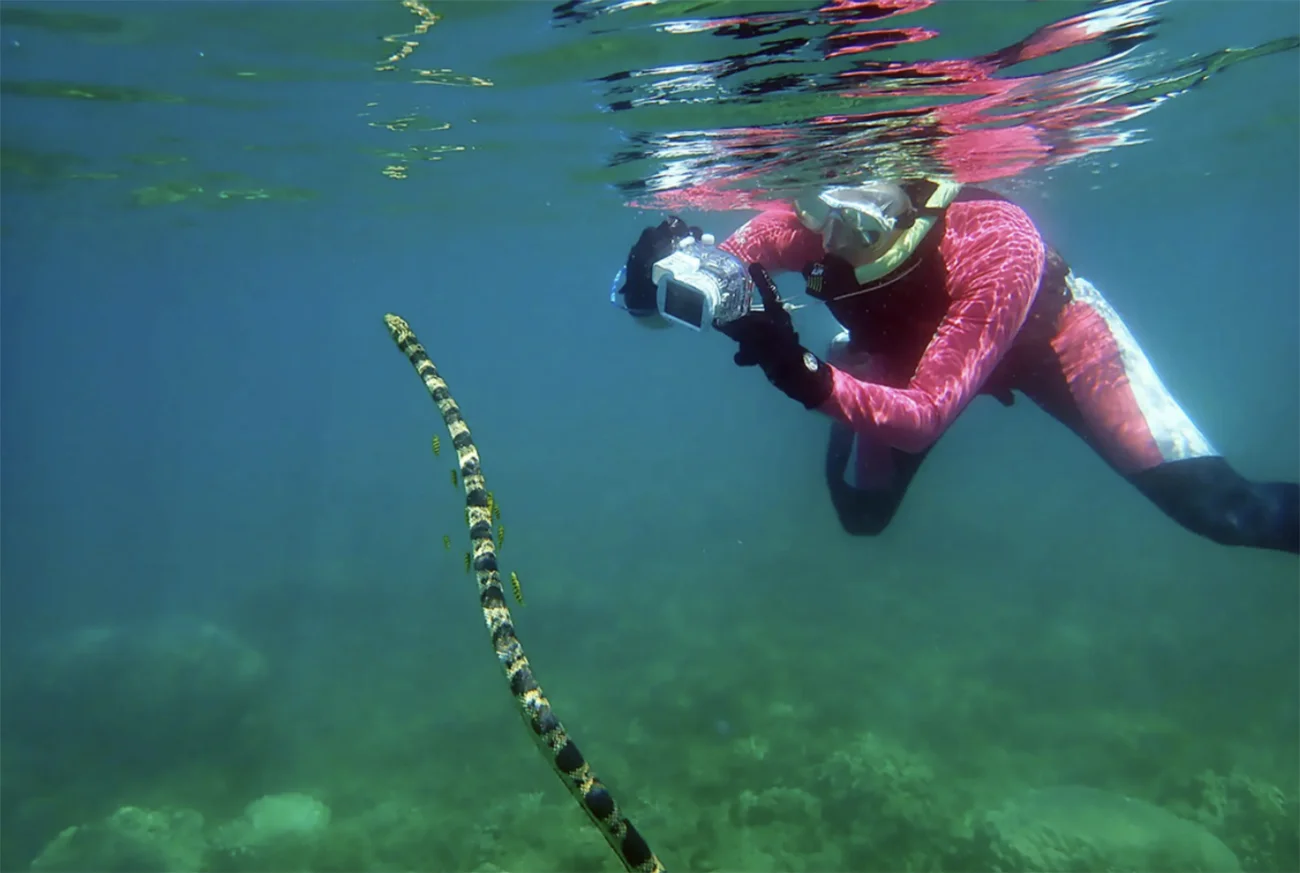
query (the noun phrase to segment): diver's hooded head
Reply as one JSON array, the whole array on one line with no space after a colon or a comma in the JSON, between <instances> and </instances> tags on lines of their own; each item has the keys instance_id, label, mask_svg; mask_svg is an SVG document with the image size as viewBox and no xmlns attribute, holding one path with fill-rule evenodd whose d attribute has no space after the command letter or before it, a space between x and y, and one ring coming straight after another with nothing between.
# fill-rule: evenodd
<instances>
[{"instance_id":1,"label":"diver's hooded head","mask_svg":"<svg viewBox=\"0 0 1300 873\"><path fill-rule=\"evenodd\" d=\"M810 229L821 234L824 248L828 253L842 258L856 267L871 263L885 253L912 223L915 208L910 197L900 184L886 181L869 181L858 185L824 188L799 197L795 203L795 210L801 222Z\"/></svg>"}]
</instances>

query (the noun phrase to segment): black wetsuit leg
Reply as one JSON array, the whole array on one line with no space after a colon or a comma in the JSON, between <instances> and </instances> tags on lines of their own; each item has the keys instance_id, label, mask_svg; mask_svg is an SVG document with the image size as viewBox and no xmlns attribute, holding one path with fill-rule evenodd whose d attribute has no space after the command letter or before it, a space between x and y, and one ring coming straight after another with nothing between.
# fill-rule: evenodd
<instances>
[{"instance_id":1,"label":"black wetsuit leg","mask_svg":"<svg viewBox=\"0 0 1300 873\"><path fill-rule=\"evenodd\" d=\"M901 503L912 480L930 450L914 454L890 449L893 471L890 482L884 487L867 489L855 487L845 480L845 472L853 451L856 433L846 425L837 421L832 423L826 452L825 478L834 508L843 529L851 535L872 536L880 534L889 524Z\"/></svg>"},{"instance_id":2,"label":"black wetsuit leg","mask_svg":"<svg viewBox=\"0 0 1300 873\"><path fill-rule=\"evenodd\" d=\"M1169 461L1124 477L1174 521L1190 531L1218 543L1300 553L1300 486L1295 483L1255 483L1244 478L1220 456L1204 456ZM1036 360L1025 353L1021 361L1033 364L1020 368L1016 386L1038 405L1096 449L1107 443L1107 435L1094 433L1048 347L1043 349Z\"/></svg>"},{"instance_id":3,"label":"black wetsuit leg","mask_svg":"<svg viewBox=\"0 0 1300 873\"><path fill-rule=\"evenodd\" d=\"M1128 476L1129 481L1171 518L1188 530L1221 544L1269 549L1300 554L1300 483L1251 482L1234 470L1223 457L1212 456L1174 460Z\"/></svg>"}]
</instances>

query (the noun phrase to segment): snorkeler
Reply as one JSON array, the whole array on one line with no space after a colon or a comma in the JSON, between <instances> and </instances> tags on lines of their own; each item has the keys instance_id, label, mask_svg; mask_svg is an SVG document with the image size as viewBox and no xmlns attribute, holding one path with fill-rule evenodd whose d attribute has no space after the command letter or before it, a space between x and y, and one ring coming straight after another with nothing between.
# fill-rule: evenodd
<instances>
[{"instance_id":1,"label":"snorkeler","mask_svg":"<svg viewBox=\"0 0 1300 873\"><path fill-rule=\"evenodd\" d=\"M1078 435L1163 512L1186 529L1219 543L1300 553L1300 484L1248 481L1230 466L1172 398L1126 327L1092 284L1074 273L1022 209L997 193L944 181L919 180L830 187L758 214L721 245L675 216L641 233L612 289L611 300L646 324L680 323L698 330L716 329L737 342L736 364L760 367L770 382L794 400L833 419L825 463L826 480L839 521L849 534L877 535L888 525L930 449L975 396L987 393L1009 407L1017 390ZM823 360L803 345L769 275L778 271L802 272L809 297L824 302L843 328ZM852 479L844 475L857 446ZM763 305L750 305L755 288Z\"/></svg>"}]
</instances>

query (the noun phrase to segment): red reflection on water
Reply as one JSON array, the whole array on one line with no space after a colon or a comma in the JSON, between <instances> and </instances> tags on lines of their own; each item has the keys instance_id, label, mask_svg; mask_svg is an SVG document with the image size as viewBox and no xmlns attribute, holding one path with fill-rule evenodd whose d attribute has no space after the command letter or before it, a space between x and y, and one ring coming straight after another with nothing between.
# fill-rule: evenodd
<instances>
[{"instance_id":1,"label":"red reflection on water","mask_svg":"<svg viewBox=\"0 0 1300 873\"><path fill-rule=\"evenodd\" d=\"M932 6L932 0L839 0L824 4L795 24L834 24L835 30L817 43L822 61L852 59L853 66L811 85L781 86L779 94L816 93L843 101L849 110L771 126L719 128L651 138L643 157L665 161L666 171L647 181L650 190L635 204L652 208L703 209L757 208L783 197L761 189L778 190L781 174L821 167L822 178L887 169L953 178L964 183L984 183L1122 145L1131 134L1113 131L1116 125L1141 116L1151 105L1124 105L1113 98L1132 87L1119 63L1132 46L1146 39L1155 3L1142 0L1099 8L1046 25L1014 44L978 57L905 61L877 60L871 55L901 46L926 44L941 35L934 29L894 20ZM793 13L767 13L761 16L733 17L673 25L741 37L752 31L770 34L790 23ZM1087 46L1094 47L1092 60L1016 76L1008 72L1017 65ZM801 42L797 61L816 61ZM853 112L854 103L888 108Z\"/></svg>"}]
</instances>

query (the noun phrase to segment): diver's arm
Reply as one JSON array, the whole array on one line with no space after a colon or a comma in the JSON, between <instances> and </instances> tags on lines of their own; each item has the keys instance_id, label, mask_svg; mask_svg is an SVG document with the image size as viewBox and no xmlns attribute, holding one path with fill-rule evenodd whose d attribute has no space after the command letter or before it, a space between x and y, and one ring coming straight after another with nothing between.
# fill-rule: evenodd
<instances>
[{"instance_id":1,"label":"diver's arm","mask_svg":"<svg viewBox=\"0 0 1300 873\"><path fill-rule=\"evenodd\" d=\"M860 380L832 367L832 392L818 409L905 452L918 452L932 445L978 391L1014 340L1034 298L1044 263L1045 245L1028 215L1014 204L1000 201L977 201L949 206L940 252L947 265L947 287L952 302L906 388L898 389Z\"/></svg>"},{"instance_id":2,"label":"diver's arm","mask_svg":"<svg viewBox=\"0 0 1300 873\"><path fill-rule=\"evenodd\" d=\"M806 265L820 260L824 254L820 235L804 227L790 207L776 207L763 212L751 219L734 232L719 248L733 255L744 264L758 263L771 273L784 271L801 272Z\"/></svg>"}]
</instances>

